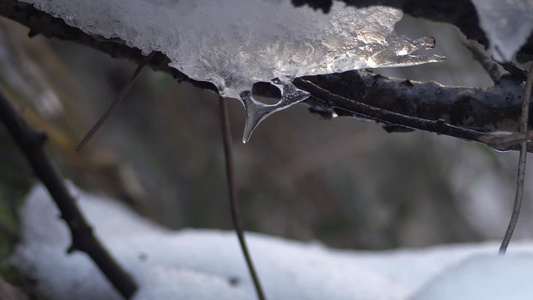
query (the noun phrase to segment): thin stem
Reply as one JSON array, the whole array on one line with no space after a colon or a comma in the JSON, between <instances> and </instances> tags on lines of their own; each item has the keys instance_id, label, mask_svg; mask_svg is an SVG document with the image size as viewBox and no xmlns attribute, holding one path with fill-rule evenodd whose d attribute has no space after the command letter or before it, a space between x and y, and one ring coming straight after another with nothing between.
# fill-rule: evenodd
<instances>
[{"instance_id":1,"label":"thin stem","mask_svg":"<svg viewBox=\"0 0 533 300\"><path fill-rule=\"evenodd\" d=\"M500 248L499 253L503 255L505 254L509 243L511 239L518 220L523 196L523 191L525 172L527 153L527 140L520 143L520 152L518 170L517 182L515 198L513 209L510 221ZM531 94L531 90L533 86L533 62L530 65L524 93L520 123L520 133L526 133L528 128L529 105Z\"/></svg>"},{"instance_id":2,"label":"thin stem","mask_svg":"<svg viewBox=\"0 0 533 300\"><path fill-rule=\"evenodd\" d=\"M86 144L87 144L109 117L111 114L122 101L127 93L130 89L140 73L147 63L151 60L155 53L155 50L143 59L122 89L115 100L111 104L98 120L88 132L81 141L76 148L76 151L81 151Z\"/></svg>"},{"instance_id":3,"label":"thin stem","mask_svg":"<svg viewBox=\"0 0 533 300\"><path fill-rule=\"evenodd\" d=\"M242 226L242 221L240 217L240 210L235 186L234 177L232 146L231 148L232 140L229 119L229 115L225 99L220 96L220 107L222 127L222 132L226 165L226 174L228 185L232 218L233 224L239 240L240 245L248 267L250 275L253 281L257 295L260 300L266 300L259 278L256 273L252 260L247 247Z\"/></svg>"},{"instance_id":4,"label":"thin stem","mask_svg":"<svg viewBox=\"0 0 533 300\"><path fill-rule=\"evenodd\" d=\"M131 276L119 265L107 251L93 233L92 227L88 223L66 187L62 178L44 150L44 144L47 136L42 132L30 127L24 119L14 108L4 93L0 89L0 120L4 124L21 151L26 157L33 171L46 187L61 213L61 217L67 224L71 232L72 243L67 252L78 250L87 253L93 261L116 289L120 292L125 299L132 297L138 287Z\"/></svg>"},{"instance_id":5,"label":"thin stem","mask_svg":"<svg viewBox=\"0 0 533 300\"><path fill-rule=\"evenodd\" d=\"M357 100L347 98L334 93L319 86L308 80L301 78L297 78L292 81L298 88L307 91L315 98L323 102L326 106L357 114L357 115L383 123L388 124L400 125L404 127L447 135L473 141L480 142L501 151L513 149L513 141L517 144L525 139L526 135L514 135L505 143L501 143L502 136L487 132L483 132L454 125L447 123L444 119L434 120L430 120L407 115L372 106L361 102Z\"/></svg>"},{"instance_id":6,"label":"thin stem","mask_svg":"<svg viewBox=\"0 0 533 300\"><path fill-rule=\"evenodd\" d=\"M472 52L473 56L482 66L495 84L498 84L502 75L498 68L498 64L488 55L479 48L482 46L473 40L465 40L464 45Z\"/></svg>"}]
</instances>

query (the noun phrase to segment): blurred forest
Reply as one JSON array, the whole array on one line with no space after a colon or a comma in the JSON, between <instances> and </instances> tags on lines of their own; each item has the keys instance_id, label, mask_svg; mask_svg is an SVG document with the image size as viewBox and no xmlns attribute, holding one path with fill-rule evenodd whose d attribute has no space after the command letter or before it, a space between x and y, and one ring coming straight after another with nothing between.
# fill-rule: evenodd
<instances>
[{"instance_id":1,"label":"blurred forest","mask_svg":"<svg viewBox=\"0 0 533 300\"><path fill-rule=\"evenodd\" d=\"M482 145L422 132L388 134L378 124L345 118L322 120L299 105L275 115L260 125L247 145L240 144L245 112L238 101L230 101L237 181L245 229L303 241L317 240L329 246L338 248L383 249L501 238L506 228L513 201L518 153L498 153ZM120 106L97 135L80 154L74 150L77 143L119 92L136 66L132 62L112 58L89 48L39 36L29 39L27 28L3 19L0 23L0 85L34 126L45 130L50 138L48 150L66 177L82 188L93 193L109 195L129 204L142 215L173 229L189 227L231 229L224 165L217 95L174 80L167 74L144 70ZM437 47L432 51L447 56L447 62L413 67L374 70L388 76L463 86L490 86L492 82L462 43L464 38L451 26L405 17L397 25L397 32L413 38L429 35L436 37ZM16 208L35 179L4 129L0 128L0 235L5 246L17 239ZM533 204L528 199L532 189L526 177L526 198L515 238L533 237Z\"/></svg>"}]
</instances>

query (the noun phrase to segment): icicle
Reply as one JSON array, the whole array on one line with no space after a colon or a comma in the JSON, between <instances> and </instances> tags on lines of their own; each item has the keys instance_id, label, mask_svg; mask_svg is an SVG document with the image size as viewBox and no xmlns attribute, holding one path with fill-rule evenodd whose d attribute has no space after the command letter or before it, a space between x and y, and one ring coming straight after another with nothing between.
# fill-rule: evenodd
<instances>
[{"instance_id":1,"label":"icicle","mask_svg":"<svg viewBox=\"0 0 533 300\"><path fill-rule=\"evenodd\" d=\"M278 87L281 93L281 98L277 104L265 104L259 101L254 98L251 91L247 90L240 93L240 97L245 106L246 116L245 126L243 136L243 143L247 143L256 127L269 116L276 112L287 108L304 100L309 97L309 93L295 87L289 79L277 79L277 78L271 81L274 86Z\"/></svg>"}]
</instances>

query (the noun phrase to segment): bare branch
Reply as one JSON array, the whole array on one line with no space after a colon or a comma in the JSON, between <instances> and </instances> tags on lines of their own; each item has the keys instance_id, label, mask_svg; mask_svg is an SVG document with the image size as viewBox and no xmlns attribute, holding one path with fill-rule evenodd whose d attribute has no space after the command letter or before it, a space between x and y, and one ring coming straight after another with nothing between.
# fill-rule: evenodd
<instances>
[{"instance_id":1,"label":"bare branch","mask_svg":"<svg viewBox=\"0 0 533 300\"><path fill-rule=\"evenodd\" d=\"M512 62L505 62L500 64L508 73L509 71L510 76L516 78L517 80L526 81L527 79L527 72L524 70L518 67Z\"/></svg>"},{"instance_id":2,"label":"bare branch","mask_svg":"<svg viewBox=\"0 0 533 300\"><path fill-rule=\"evenodd\" d=\"M502 74L499 69L498 64L486 53L481 50L479 44L472 40L465 40L464 44L470 51L473 55L474 59L476 59L482 66L495 84L497 84L502 76Z\"/></svg>"},{"instance_id":3,"label":"bare branch","mask_svg":"<svg viewBox=\"0 0 533 300\"><path fill-rule=\"evenodd\" d=\"M518 169L516 193L511 219L500 248L500 254L505 254L517 223L522 202L527 153L527 140L520 143L520 152ZM520 120L520 133L526 133L528 129L529 106L533 84L533 63L530 63L524 94L522 108L522 112Z\"/></svg>"},{"instance_id":4,"label":"bare branch","mask_svg":"<svg viewBox=\"0 0 533 300\"><path fill-rule=\"evenodd\" d=\"M489 88L449 87L430 82L422 83L407 80L389 79L364 70L360 70L339 74L309 77L305 79L350 101L335 102L341 98L331 98L327 102L312 98L302 102L314 112L330 117L334 111L338 116L362 117L356 113L350 111L354 101L366 104L370 106L414 118L433 121L445 126L434 126L435 133L448 134L440 129L449 125L480 132L517 132L519 127L520 104L522 95L519 91L523 90L523 79L519 78L520 72L515 72L508 76L503 76L498 83ZM144 57L139 49L127 47L122 41L90 36L78 29L68 26L61 20L44 13L27 4L13 0L0 1L0 14L28 26L32 32L37 32L46 36L75 41L110 54L115 57L124 57L140 63ZM216 92L216 88L210 83L194 81L175 69L168 67L170 59L158 51L148 65L153 68L170 74L179 80L186 80L202 88L209 89ZM411 7L409 0L399 1L389 1L381 0L381 4L400 8L419 16L438 14L434 7L423 5L419 8ZM451 10L458 16L470 16L471 8L462 8L458 10ZM358 6L371 5L369 1L354 1L349 2ZM400 128L410 127L406 124L382 122ZM518 149L518 146L507 146L503 149ZM442 18L446 19L450 11L446 11ZM448 2L438 2L447 7ZM451 23L462 20L450 19ZM473 20L477 22L475 15Z\"/></svg>"},{"instance_id":5,"label":"bare branch","mask_svg":"<svg viewBox=\"0 0 533 300\"><path fill-rule=\"evenodd\" d=\"M443 120L450 124L483 132L501 131L514 132L518 131L519 125L520 106L522 102L523 81L505 77L501 79L499 84L486 88L455 87L445 86L432 82L425 83L408 80L387 78L365 70L358 70L337 74L308 77L303 78L322 88L349 99L378 108L412 117L430 120ZM332 102L328 104L311 99L305 102L315 111L331 115L333 106L339 109L336 113L340 116L345 116L357 117L357 115L349 113L349 101L346 107L341 103Z\"/></svg>"},{"instance_id":6,"label":"bare branch","mask_svg":"<svg viewBox=\"0 0 533 300\"><path fill-rule=\"evenodd\" d=\"M508 127L517 121L506 122L515 118L510 105L505 110L505 102L498 99L477 99L476 93L485 97L490 94L485 89L445 88L445 91L440 91L443 87L434 83L418 83L410 81L391 80L365 71L356 71L337 75L343 79L331 80L331 77L321 81L319 76L307 80L300 78L296 79L292 82L299 88L311 93L314 99L308 100L312 111L318 112L325 116L334 112L338 115L369 119L388 125L397 125L402 127L432 132L483 143L502 151L516 149L516 145L528 138L526 134L518 135L511 133L495 133L496 130L515 131ZM315 84L309 80L336 85L337 80L351 83L338 91L351 96L347 98ZM477 105L475 113L482 113L486 116L479 115L472 120L470 105ZM451 114L445 114L451 110L456 111L456 118ZM460 94L463 100L452 100ZM422 100L417 94L426 95ZM350 76L351 80L342 77L344 75ZM486 106L487 111L483 112L482 107ZM480 120L487 120L485 125ZM531 144L528 150L533 151ZM473 120L477 123L470 123Z\"/></svg>"},{"instance_id":7,"label":"bare branch","mask_svg":"<svg viewBox=\"0 0 533 300\"><path fill-rule=\"evenodd\" d=\"M31 128L17 111L11 105L4 92L0 90L0 118L15 141L28 160L34 172L47 188L60 211L63 218L71 231L72 243L68 250L68 253L78 250L87 253L108 279L124 298L128 299L137 291L137 286L130 275L124 271L105 249L94 235L92 228L87 222L63 182L58 172L53 166L43 147L47 136L42 132Z\"/></svg>"}]
</instances>

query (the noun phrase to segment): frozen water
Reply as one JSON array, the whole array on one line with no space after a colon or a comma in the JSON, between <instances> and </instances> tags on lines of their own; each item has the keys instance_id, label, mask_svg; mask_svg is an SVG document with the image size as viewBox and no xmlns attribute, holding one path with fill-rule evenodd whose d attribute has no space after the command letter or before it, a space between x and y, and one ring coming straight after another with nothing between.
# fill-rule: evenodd
<instances>
[{"instance_id":1,"label":"frozen water","mask_svg":"<svg viewBox=\"0 0 533 300\"><path fill-rule=\"evenodd\" d=\"M255 99L250 91L246 90L241 93L240 97L244 104L246 112L246 121L243 137L243 143L247 143L257 125L269 116L277 111L288 108L288 107L297 103L305 99L310 95L306 92L296 88L291 82L289 78L283 77L283 80L277 78L272 80L272 84L279 88L280 90L281 97L278 103L270 105L269 104L265 104Z\"/></svg>"},{"instance_id":2,"label":"frozen water","mask_svg":"<svg viewBox=\"0 0 533 300\"><path fill-rule=\"evenodd\" d=\"M514 242L505 260L496 255L500 242L492 243L438 246L425 249L406 249L374 252L362 251L341 251L329 249L317 243L302 243L256 234L248 234L248 243L268 299L334 299L381 300L491 299L488 294L500 295L497 290L503 286L511 288L509 296L493 299L525 299L512 296L533 293L532 286L523 283L533 275L533 242ZM192 230L170 231L148 222L114 201L76 192L79 204L87 218L94 226L96 233L114 256L134 277L140 288L134 300L164 299L227 300L256 299L235 233L212 230ZM112 299L121 298L86 255L78 252L69 255L65 252L70 242L69 232L43 186L37 186L30 194L21 212L22 228L22 241L10 261L35 278L40 290L51 299Z\"/></svg>"},{"instance_id":3,"label":"frozen water","mask_svg":"<svg viewBox=\"0 0 533 300\"><path fill-rule=\"evenodd\" d=\"M530 35L533 28L533 0L472 0L477 12L481 26L489 40L490 46L493 56L500 61L509 61L513 59L515 54L526 41Z\"/></svg>"},{"instance_id":4,"label":"frozen water","mask_svg":"<svg viewBox=\"0 0 533 300\"><path fill-rule=\"evenodd\" d=\"M412 55L414 51L434 47L434 41L431 37L412 41L404 36L396 36L393 25L402 17L402 12L396 9L376 6L358 10L335 1L330 14L325 14L307 7L294 8L289 0L91 0L22 0L33 4L38 8L65 20L67 24L77 27L90 35L121 40L129 46L140 48L146 55L152 51L161 51L171 59L170 65L195 80L212 82L223 96L241 99L247 110L247 122L244 139L248 140L253 129L267 116L305 99L308 95L292 86L291 79L300 76L332 73L364 68L407 66L440 61L445 58L435 55L428 56ZM268 82L277 79L289 88L283 89L285 97L277 105L261 105L250 92L253 84L259 81ZM296 95L288 95L291 90Z\"/></svg>"}]
</instances>

